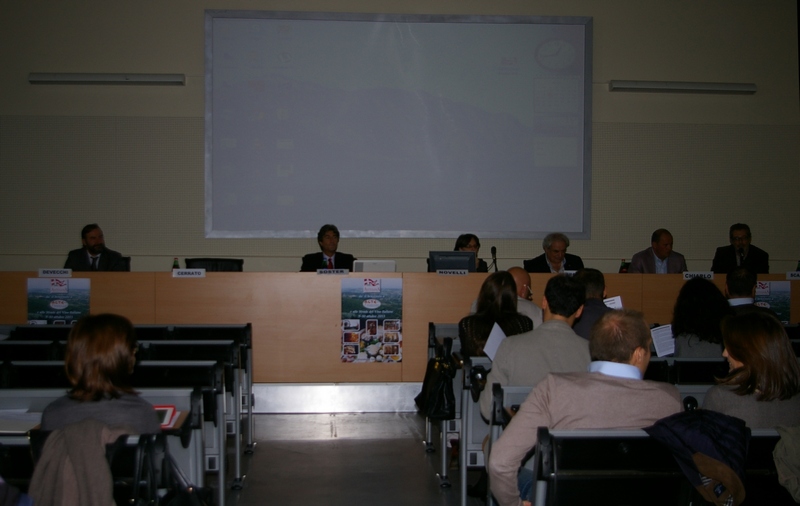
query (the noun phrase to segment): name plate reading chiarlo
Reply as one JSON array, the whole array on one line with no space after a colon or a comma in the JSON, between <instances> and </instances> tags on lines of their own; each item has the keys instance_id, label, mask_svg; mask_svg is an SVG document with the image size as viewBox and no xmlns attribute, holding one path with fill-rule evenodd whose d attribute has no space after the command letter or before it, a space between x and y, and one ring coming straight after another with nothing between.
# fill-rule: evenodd
<instances>
[{"instance_id":1,"label":"name plate reading chiarlo","mask_svg":"<svg viewBox=\"0 0 800 506\"><path fill-rule=\"evenodd\" d=\"M347 269L317 269L317 274L334 275L344 275L349 274L350 271Z\"/></svg>"},{"instance_id":2,"label":"name plate reading chiarlo","mask_svg":"<svg viewBox=\"0 0 800 506\"><path fill-rule=\"evenodd\" d=\"M786 279L789 280L796 280L800 281L800 271L790 271L786 273Z\"/></svg>"},{"instance_id":3,"label":"name plate reading chiarlo","mask_svg":"<svg viewBox=\"0 0 800 506\"><path fill-rule=\"evenodd\" d=\"M206 269L202 268L196 269L172 269L172 278L206 278Z\"/></svg>"},{"instance_id":4,"label":"name plate reading chiarlo","mask_svg":"<svg viewBox=\"0 0 800 506\"><path fill-rule=\"evenodd\" d=\"M435 272L439 275L450 276L466 276L470 272L466 269L443 269L442 270L438 270Z\"/></svg>"},{"instance_id":5,"label":"name plate reading chiarlo","mask_svg":"<svg viewBox=\"0 0 800 506\"><path fill-rule=\"evenodd\" d=\"M65 278L72 277L72 269L56 269L40 268L38 271L40 278Z\"/></svg>"},{"instance_id":6,"label":"name plate reading chiarlo","mask_svg":"<svg viewBox=\"0 0 800 506\"><path fill-rule=\"evenodd\" d=\"M683 279L688 280L694 278L703 278L709 280L714 280L714 273L710 271L687 271L683 273Z\"/></svg>"}]
</instances>

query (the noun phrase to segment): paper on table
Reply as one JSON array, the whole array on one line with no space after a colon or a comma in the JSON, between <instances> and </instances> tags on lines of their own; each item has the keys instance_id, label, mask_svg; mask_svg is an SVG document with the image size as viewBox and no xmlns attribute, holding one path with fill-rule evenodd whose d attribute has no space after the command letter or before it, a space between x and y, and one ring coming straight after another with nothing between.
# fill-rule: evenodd
<instances>
[{"instance_id":1,"label":"paper on table","mask_svg":"<svg viewBox=\"0 0 800 506\"><path fill-rule=\"evenodd\" d=\"M500 344L506 337L506 336L500 327L496 322L492 329L484 347L484 353L491 359L489 360L494 360L495 355L498 348Z\"/></svg>"},{"instance_id":2,"label":"paper on table","mask_svg":"<svg viewBox=\"0 0 800 506\"><path fill-rule=\"evenodd\" d=\"M651 334L656 351L658 357L674 354L675 348L675 341L672 334L671 325L664 325L651 329Z\"/></svg>"},{"instance_id":3,"label":"paper on table","mask_svg":"<svg viewBox=\"0 0 800 506\"><path fill-rule=\"evenodd\" d=\"M616 297L607 298L603 301L606 306L612 309L618 310L619 309L623 309L622 301L620 296L614 296Z\"/></svg>"},{"instance_id":4,"label":"paper on table","mask_svg":"<svg viewBox=\"0 0 800 506\"><path fill-rule=\"evenodd\" d=\"M0 410L0 434L9 434L24 433L40 424L42 412L30 412L26 410L19 410L13 409L11 410Z\"/></svg>"}]
</instances>

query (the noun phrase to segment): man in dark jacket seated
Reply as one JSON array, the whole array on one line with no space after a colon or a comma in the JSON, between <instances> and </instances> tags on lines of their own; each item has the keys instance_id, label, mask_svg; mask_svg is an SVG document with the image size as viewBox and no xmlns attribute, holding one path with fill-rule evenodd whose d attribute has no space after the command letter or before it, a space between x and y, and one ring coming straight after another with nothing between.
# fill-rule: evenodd
<instances>
[{"instance_id":1,"label":"man in dark jacket seated","mask_svg":"<svg viewBox=\"0 0 800 506\"><path fill-rule=\"evenodd\" d=\"M538 273L562 273L566 271L575 271L583 268L584 264L579 256L566 253L570 243L569 238L565 235L561 233L550 233L544 239L542 245L545 252L541 255L529 260L524 261L523 266L527 272Z\"/></svg>"},{"instance_id":2,"label":"man in dark jacket seated","mask_svg":"<svg viewBox=\"0 0 800 506\"><path fill-rule=\"evenodd\" d=\"M307 254L302 258L301 272L315 272L319 269L347 269L352 271L355 258L351 255L344 253L337 252L340 235L338 228L334 225L330 224L325 224L319 231L317 237L321 252Z\"/></svg>"},{"instance_id":3,"label":"man in dark jacket seated","mask_svg":"<svg viewBox=\"0 0 800 506\"><path fill-rule=\"evenodd\" d=\"M85 226L82 230L81 235L83 247L69 252L64 268L68 268L74 271L130 271L129 265L119 252L108 249L105 245L103 232L98 224L94 223Z\"/></svg>"}]
</instances>

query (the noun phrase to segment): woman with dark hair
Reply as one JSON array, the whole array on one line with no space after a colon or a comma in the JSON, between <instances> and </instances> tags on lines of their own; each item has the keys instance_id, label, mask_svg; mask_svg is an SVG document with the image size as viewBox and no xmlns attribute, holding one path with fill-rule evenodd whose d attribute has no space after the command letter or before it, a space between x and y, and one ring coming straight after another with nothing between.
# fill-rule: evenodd
<instances>
[{"instance_id":1,"label":"woman with dark hair","mask_svg":"<svg viewBox=\"0 0 800 506\"><path fill-rule=\"evenodd\" d=\"M477 236L473 234L462 234L457 239L455 244L454 251L473 251L476 256L476 272L488 272L488 266L486 262L478 257L480 246L480 242Z\"/></svg>"},{"instance_id":2,"label":"woman with dark hair","mask_svg":"<svg viewBox=\"0 0 800 506\"><path fill-rule=\"evenodd\" d=\"M44 410L41 423L42 430L56 430L91 417L111 427L124 427L134 434L159 433L161 429L157 415L152 405L138 396L128 383L134 367L137 344L131 322L124 317L112 314L89 315L80 319L71 330L66 348L65 365L66 375L73 387L67 395L52 402Z\"/></svg>"},{"instance_id":3,"label":"woman with dark hair","mask_svg":"<svg viewBox=\"0 0 800 506\"><path fill-rule=\"evenodd\" d=\"M497 323L507 336L519 334L533 330L533 323L530 318L517 312L517 291L516 284L511 274L506 271L499 271L488 276L482 285L478 296L476 313L462 319L459 323L459 337L461 344L461 352L466 356L484 356L483 348L495 323Z\"/></svg>"},{"instance_id":4,"label":"woman with dark hair","mask_svg":"<svg viewBox=\"0 0 800 506\"><path fill-rule=\"evenodd\" d=\"M762 312L752 312L741 315L726 317L721 324L725 349L722 355L729 361L730 372L705 394L703 408L720 412L743 419L751 429L800 425L800 367L782 324L773 316Z\"/></svg>"},{"instance_id":5,"label":"woman with dark hair","mask_svg":"<svg viewBox=\"0 0 800 506\"><path fill-rule=\"evenodd\" d=\"M733 313L727 300L720 290L712 282L702 278L693 278L685 282L680 291L674 307L672 325L672 332L675 339L675 357L690 358L718 358L722 350L722 337L720 325L723 318Z\"/></svg>"}]
</instances>

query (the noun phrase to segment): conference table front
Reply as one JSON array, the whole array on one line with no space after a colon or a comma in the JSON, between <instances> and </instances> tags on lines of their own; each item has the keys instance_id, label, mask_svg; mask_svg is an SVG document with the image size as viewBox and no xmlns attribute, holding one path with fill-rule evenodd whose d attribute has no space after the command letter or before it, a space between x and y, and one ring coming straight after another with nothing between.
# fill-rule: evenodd
<instances>
[{"instance_id":1,"label":"conference table front","mask_svg":"<svg viewBox=\"0 0 800 506\"><path fill-rule=\"evenodd\" d=\"M402 321L402 362L347 363L342 361L342 276L311 273L238 272L209 272L202 278L176 278L169 272L96 273L74 273L73 278L91 278L91 313L111 312L125 315L135 324L253 324L253 379L255 383L303 383L414 382L422 380L427 362L428 323L456 323L467 314L487 274L471 274L464 276L446 276L429 273L352 273L344 277L403 278ZM642 311L649 323L669 323L677 294L684 281L681 275L606 274L607 296L620 296L625 307ZM27 320L27 279L37 277L37 272L0 272L0 324L24 324ZM549 274L532 274L533 301L540 305ZM800 289L792 291L791 310L795 323L800 313ZM785 280L785 275L764 275L759 280ZM717 276L715 283L724 288L724 277ZM800 288L797 281L792 281L792 288Z\"/></svg>"}]
</instances>

